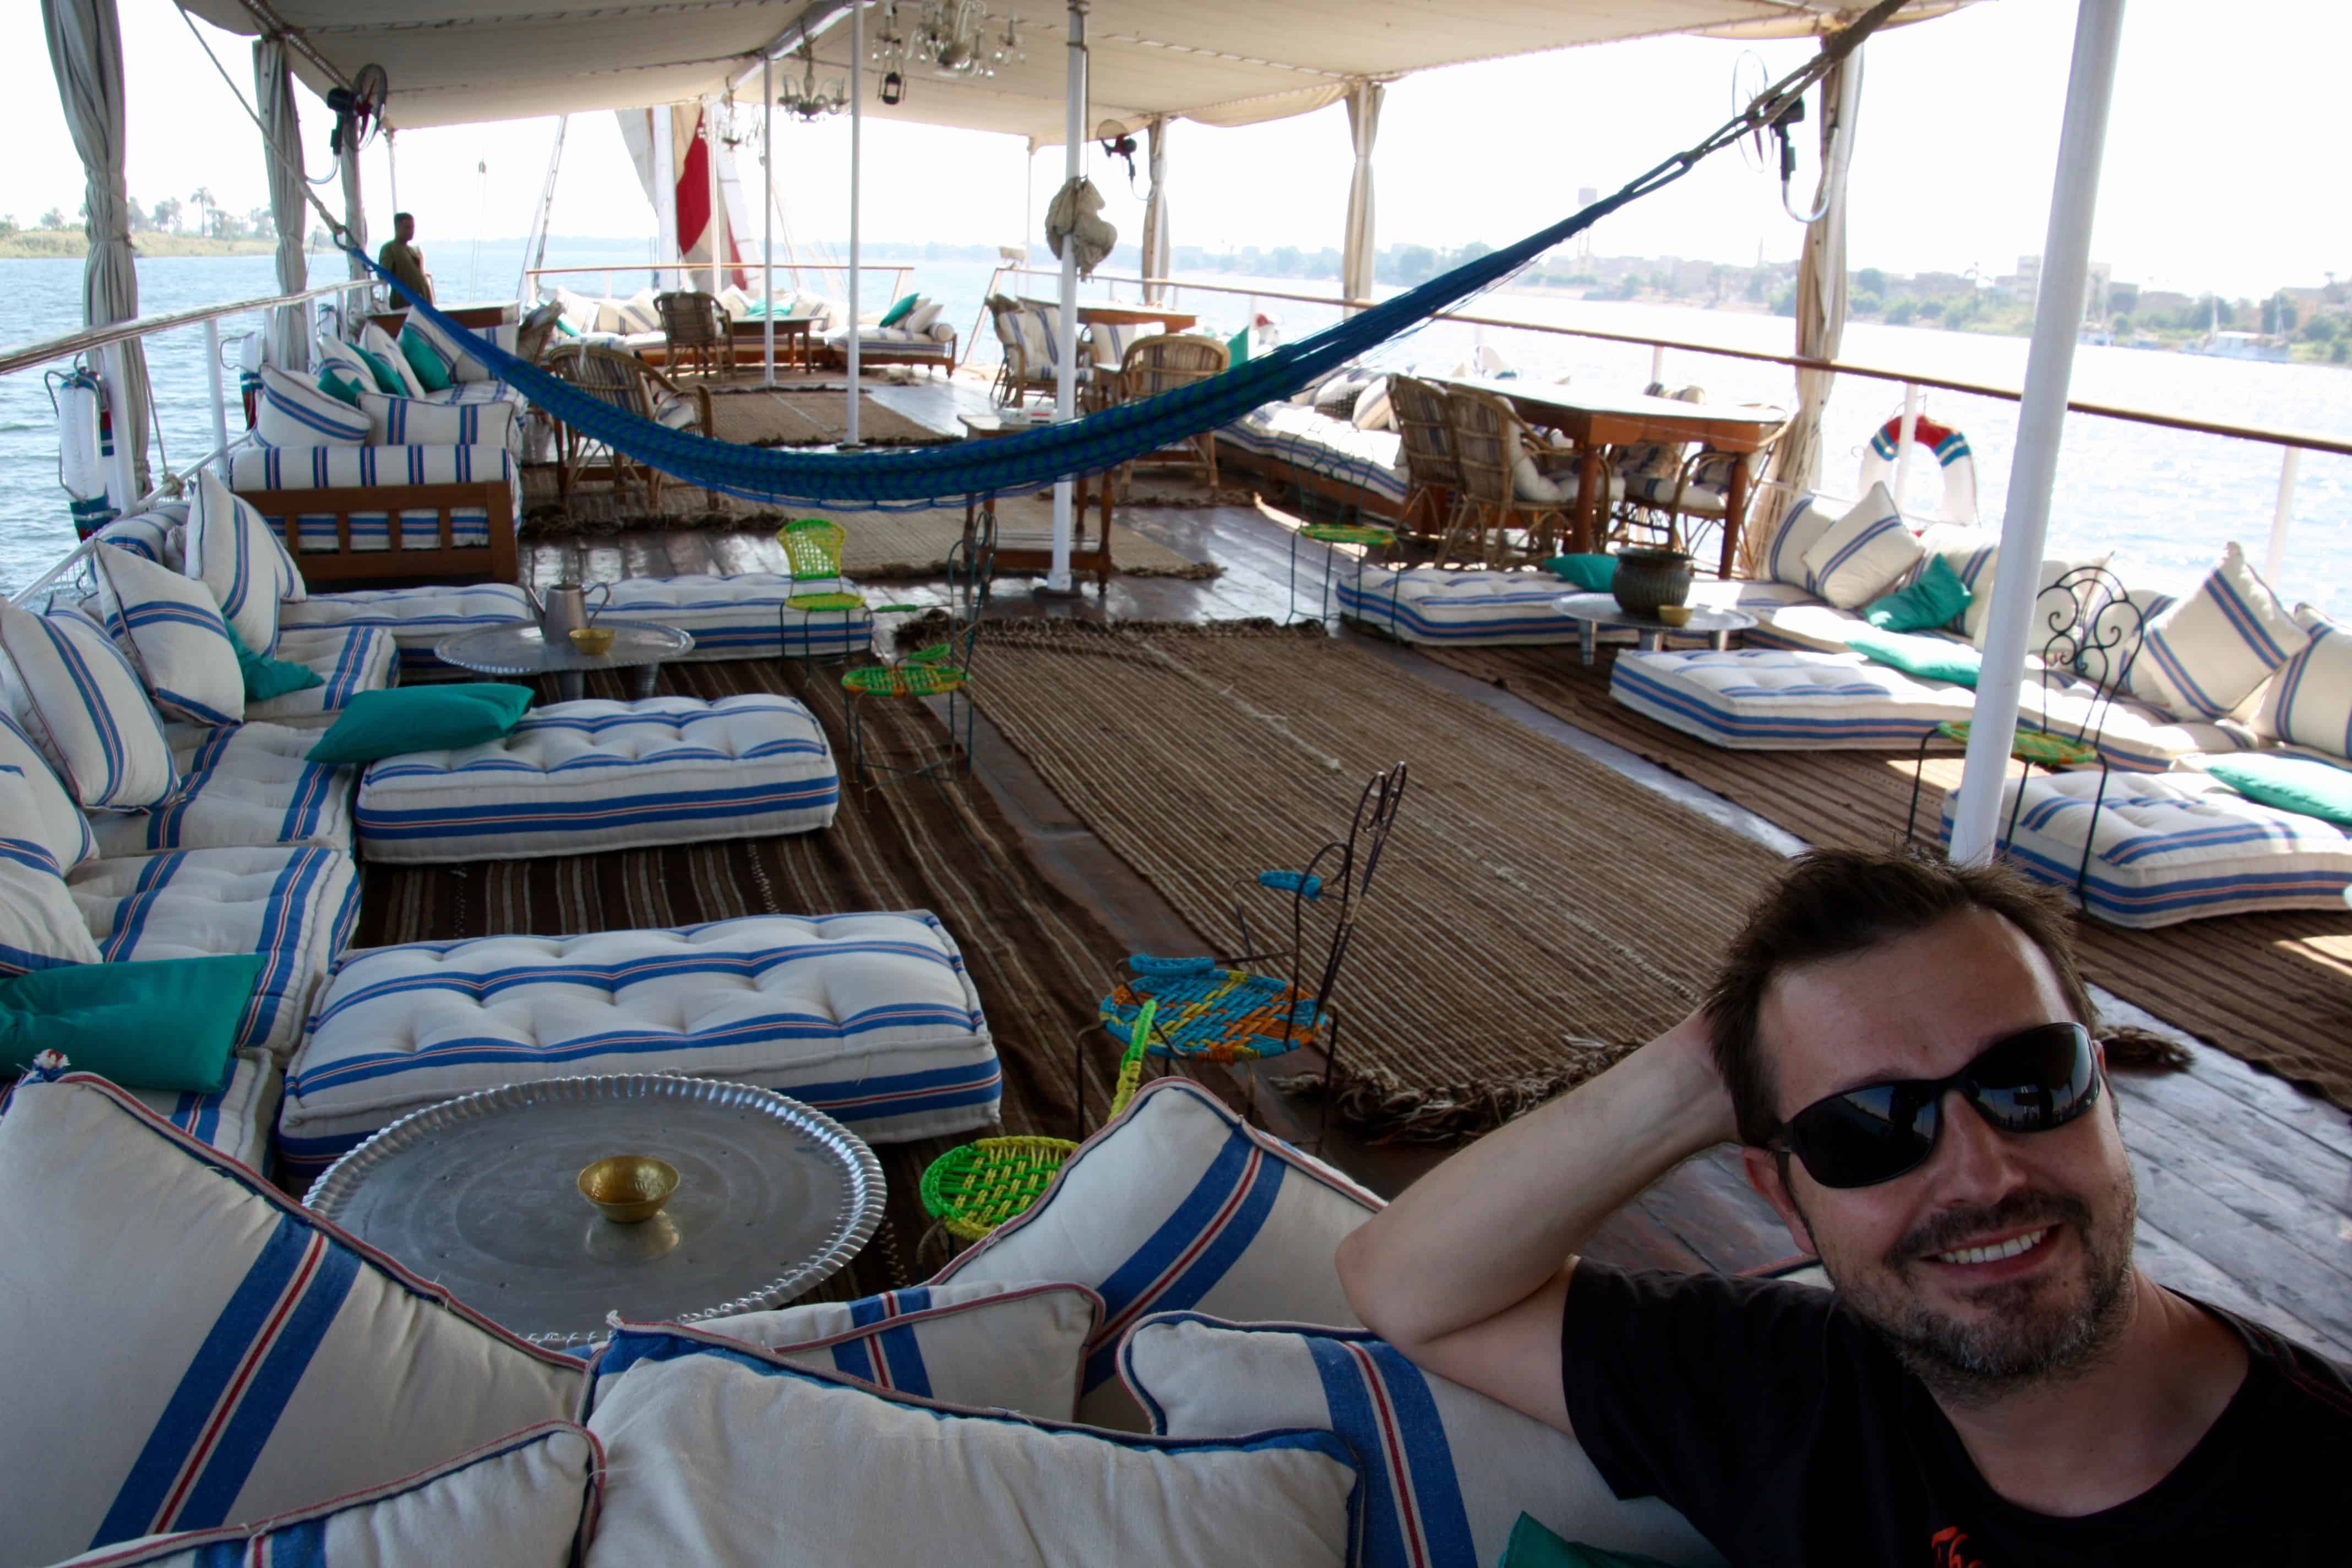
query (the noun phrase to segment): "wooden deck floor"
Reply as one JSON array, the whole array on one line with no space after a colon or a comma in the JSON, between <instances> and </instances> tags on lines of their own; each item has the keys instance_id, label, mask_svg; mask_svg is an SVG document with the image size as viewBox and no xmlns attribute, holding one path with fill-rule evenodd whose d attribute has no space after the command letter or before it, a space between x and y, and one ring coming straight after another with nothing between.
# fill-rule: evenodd
<instances>
[{"instance_id":1,"label":"wooden deck floor","mask_svg":"<svg viewBox=\"0 0 2352 1568\"><path fill-rule=\"evenodd\" d=\"M2117 1099L2139 1185L2141 1258L2159 1279L2273 1326L2330 1355L2352 1361L2352 1117L2219 1051L2188 1040L2195 1060L2188 1073L2117 1075ZM1033 581L1001 579L992 605L996 615L1199 621L1287 615L1291 535L1276 521L1251 509L1122 510L1118 525L1225 569L1213 581L1119 578L1072 598L1042 595ZM1629 1266L1750 1270L1787 1258L1793 1247L1774 1215L1748 1187L1727 1147L1689 1160L1613 1218L1588 1249L1593 1257ZM1088 830L982 721L975 770L1023 831L1035 861L1136 950L1204 950L1171 907ZM1487 686L1378 638L1357 637L1360 647L1607 764L1682 805L1788 853L1802 846L1750 812ZM764 536L672 531L527 552L534 573L576 563L593 577L776 569L775 545ZM1428 1151L1362 1146L1335 1132L1323 1152L1375 1190L1394 1194L1436 1161ZM946 430L976 394L971 383L936 378L907 387L867 387L901 412ZM1278 1133L1313 1135L1315 1114L1263 1088L1250 1098ZM1319 582L1320 547L1304 546L1299 564L1305 614ZM2151 1027L2164 1025L2105 994L2101 1005ZM893 598L920 604L937 589L894 584Z\"/></svg>"}]
</instances>

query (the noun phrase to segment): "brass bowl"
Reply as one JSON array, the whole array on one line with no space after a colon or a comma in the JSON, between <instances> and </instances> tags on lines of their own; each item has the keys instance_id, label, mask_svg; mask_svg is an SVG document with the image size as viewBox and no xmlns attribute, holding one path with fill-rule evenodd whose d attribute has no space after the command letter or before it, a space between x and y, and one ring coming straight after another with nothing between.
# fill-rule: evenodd
<instances>
[{"instance_id":1,"label":"brass bowl","mask_svg":"<svg viewBox=\"0 0 2352 1568\"><path fill-rule=\"evenodd\" d=\"M609 651L614 640L614 631L608 627L585 626L570 630L568 636L577 649L584 656L598 657Z\"/></svg>"},{"instance_id":2,"label":"brass bowl","mask_svg":"<svg viewBox=\"0 0 2352 1568\"><path fill-rule=\"evenodd\" d=\"M1657 617L1668 626L1678 627L1686 626L1692 618L1693 609L1687 605L1660 605L1655 611Z\"/></svg>"},{"instance_id":3,"label":"brass bowl","mask_svg":"<svg viewBox=\"0 0 2352 1568\"><path fill-rule=\"evenodd\" d=\"M674 1194L680 1182L677 1171L667 1163L649 1156L624 1155L601 1159L583 1168L575 1180L579 1193L608 1220L620 1224L635 1224L652 1218Z\"/></svg>"}]
</instances>

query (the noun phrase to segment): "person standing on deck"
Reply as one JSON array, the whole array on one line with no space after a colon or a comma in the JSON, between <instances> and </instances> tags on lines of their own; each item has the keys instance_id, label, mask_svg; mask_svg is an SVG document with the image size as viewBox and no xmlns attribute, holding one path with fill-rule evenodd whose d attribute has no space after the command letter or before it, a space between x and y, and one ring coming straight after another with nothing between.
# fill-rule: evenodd
<instances>
[{"instance_id":1,"label":"person standing on deck","mask_svg":"<svg viewBox=\"0 0 2352 1568\"><path fill-rule=\"evenodd\" d=\"M1339 1276L1360 1320L1420 1364L1574 1435L1619 1496L1656 1495L1678 1508L1735 1563L1916 1563L1939 1568L2172 1563L2343 1563L2352 1553L2334 1490L2352 1469L2352 1374L2276 1334L2157 1284L2134 1264L2136 1191L2063 903L2005 868L1958 868L1929 855L1819 852L1800 858L1751 912L1704 1006L1599 1078L1491 1135L1432 1172L1340 1246ZM1836 1287L1609 1268L1575 1256L1608 1215L1685 1157L1736 1137L1748 1178Z\"/></svg>"},{"instance_id":2,"label":"person standing on deck","mask_svg":"<svg viewBox=\"0 0 2352 1568\"><path fill-rule=\"evenodd\" d=\"M382 268L427 302L433 302L433 288L425 271L421 249L415 246L415 223L412 214L403 212L394 215L394 237L380 247L377 262Z\"/></svg>"}]
</instances>

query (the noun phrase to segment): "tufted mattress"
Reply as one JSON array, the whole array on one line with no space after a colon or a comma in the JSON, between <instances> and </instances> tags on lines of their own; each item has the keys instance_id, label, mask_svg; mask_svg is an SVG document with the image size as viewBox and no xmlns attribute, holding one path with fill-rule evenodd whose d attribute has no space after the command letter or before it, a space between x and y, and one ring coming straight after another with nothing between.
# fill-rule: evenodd
<instances>
[{"instance_id":1,"label":"tufted mattress","mask_svg":"<svg viewBox=\"0 0 2352 1568\"><path fill-rule=\"evenodd\" d=\"M310 763L306 753L318 740L318 731L260 722L218 729L174 722L165 729L182 780L180 791L162 807L133 813L89 813L90 826L101 857L137 857L173 850L312 845L349 851L352 846L351 771L345 767Z\"/></svg>"},{"instance_id":2,"label":"tufted mattress","mask_svg":"<svg viewBox=\"0 0 2352 1568\"><path fill-rule=\"evenodd\" d=\"M1922 679L1850 653L1836 654L1775 649L1621 653L1612 672L1611 693L1615 701L1720 747L1738 749L1889 749L1913 746L1943 720L1967 721L1974 708L1974 690L1946 682Z\"/></svg>"},{"instance_id":3,"label":"tufted mattress","mask_svg":"<svg viewBox=\"0 0 2352 1568\"><path fill-rule=\"evenodd\" d=\"M986 1020L954 941L933 914L919 910L815 917L755 916L678 930L633 931L561 938L507 936L352 951L336 969L289 1074L279 1125L279 1152L291 1174L314 1174L373 1131L410 1110L477 1089L546 1077L651 1071L707 1075L776 1089L832 1115L870 1141L904 1141L966 1131L995 1121L1002 1080Z\"/></svg>"},{"instance_id":4,"label":"tufted mattress","mask_svg":"<svg viewBox=\"0 0 2352 1568\"><path fill-rule=\"evenodd\" d=\"M478 746L392 756L369 765L359 790L356 817L361 846L370 861L407 863L514 858L800 832L829 826L838 801L838 770L823 734L801 702L779 696L751 693L709 701L686 698L562 702L534 709L506 737Z\"/></svg>"},{"instance_id":5,"label":"tufted mattress","mask_svg":"<svg viewBox=\"0 0 2352 1568\"><path fill-rule=\"evenodd\" d=\"M249 721L319 726L331 723L356 693L389 688L398 680L399 649L391 633L383 627L355 624L283 626L274 659L305 665L320 677L321 684L248 704L244 717ZM281 606L281 615L308 602L298 601Z\"/></svg>"},{"instance_id":6,"label":"tufted mattress","mask_svg":"<svg viewBox=\"0 0 2352 1568\"><path fill-rule=\"evenodd\" d=\"M361 626L379 627L394 637L402 670L408 673L446 670L433 653L436 644L450 636L487 626L524 623L534 619L522 589L502 583L458 587L425 587L364 590L316 595L280 605L280 623L283 636L311 628Z\"/></svg>"},{"instance_id":7,"label":"tufted mattress","mask_svg":"<svg viewBox=\"0 0 2352 1568\"><path fill-rule=\"evenodd\" d=\"M1520 572L1412 568L1400 572L1367 565L1358 572L1342 569L1336 584L1341 615L1403 641L1461 646L1576 644L1579 627L1551 608L1554 602L1575 589L1547 574ZM1311 569L1302 561L1302 578Z\"/></svg>"},{"instance_id":8,"label":"tufted mattress","mask_svg":"<svg viewBox=\"0 0 2352 1568\"><path fill-rule=\"evenodd\" d=\"M2277 810L2244 798L2210 776L2194 772L2105 776L2094 770L2031 776L2008 852L2013 863L2038 877L2073 889L2082 868L2085 832L2092 834L2092 851L2083 891L2089 912L2114 924L2147 929L2210 916L2260 910L2343 908L2344 890L2352 885L2352 832L2320 819ZM2005 785L1998 825L2006 836L2020 782ZM1952 799L1948 796L1942 832L1948 840Z\"/></svg>"},{"instance_id":9,"label":"tufted mattress","mask_svg":"<svg viewBox=\"0 0 2352 1568\"><path fill-rule=\"evenodd\" d=\"M785 609L783 601L793 595L857 591L855 583L823 580L796 584L791 577L773 573L627 579L614 584L608 613L620 617L652 621L676 626L692 635L696 646L684 658L704 660L782 657L823 658L842 658L868 648L874 622L870 610L805 612Z\"/></svg>"},{"instance_id":10,"label":"tufted mattress","mask_svg":"<svg viewBox=\"0 0 2352 1568\"><path fill-rule=\"evenodd\" d=\"M270 1141L282 1089L282 1071L266 1051L247 1048L234 1054L230 1081L215 1093L129 1089L125 1090L174 1127L262 1175L269 1174Z\"/></svg>"},{"instance_id":11,"label":"tufted mattress","mask_svg":"<svg viewBox=\"0 0 2352 1568\"><path fill-rule=\"evenodd\" d=\"M88 860L68 874L68 888L103 957L110 962L258 952L266 960L236 1042L239 1047L260 1047L282 1060L295 1050L315 992L347 941L359 910L359 883L354 862L340 851L319 847L197 849L142 857Z\"/></svg>"}]
</instances>

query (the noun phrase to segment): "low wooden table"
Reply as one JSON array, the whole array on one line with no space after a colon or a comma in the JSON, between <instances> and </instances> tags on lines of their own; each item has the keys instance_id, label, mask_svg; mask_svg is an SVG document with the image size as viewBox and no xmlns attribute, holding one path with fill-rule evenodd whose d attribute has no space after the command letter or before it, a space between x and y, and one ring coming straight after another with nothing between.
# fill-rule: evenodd
<instances>
[{"instance_id":1,"label":"low wooden table","mask_svg":"<svg viewBox=\"0 0 2352 1568\"><path fill-rule=\"evenodd\" d=\"M1113 475L1080 475L1074 482L1073 528L1069 563L1073 572L1093 570L1099 588L1107 589L1108 578L1114 566L1111 550ZM1007 535L999 531L994 555L994 566L1009 571L1049 573L1053 563L1052 539L1033 534ZM1013 423L997 415L958 415L969 439L991 439L1022 434L1055 421L1039 417ZM983 502L993 511L993 493L984 498L976 494L967 498L965 533L969 542ZM1087 543L1085 527L1087 507L1099 489L1100 527L1095 544Z\"/></svg>"},{"instance_id":2,"label":"low wooden table","mask_svg":"<svg viewBox=\"0 0 2352 1568\"><path fill-rule=\"evenodd\" d=\"M815 317L812 314L777 316L773 321L778 368L807 373L814 369L812 331ZM765 319L749 317L733 320L731 330L740 367L745 348L749 347L755 363L760 363L766 350Z\"/></svg>"}]
</instances>

